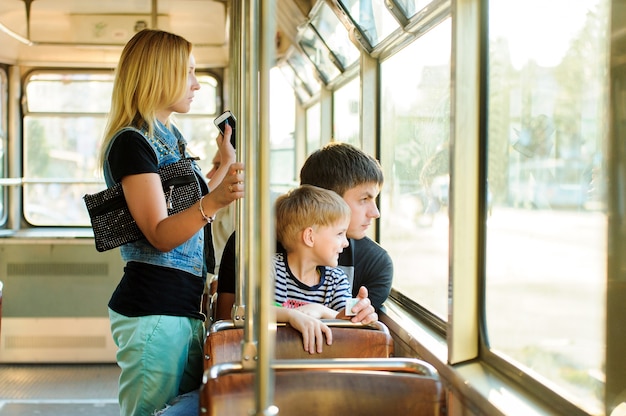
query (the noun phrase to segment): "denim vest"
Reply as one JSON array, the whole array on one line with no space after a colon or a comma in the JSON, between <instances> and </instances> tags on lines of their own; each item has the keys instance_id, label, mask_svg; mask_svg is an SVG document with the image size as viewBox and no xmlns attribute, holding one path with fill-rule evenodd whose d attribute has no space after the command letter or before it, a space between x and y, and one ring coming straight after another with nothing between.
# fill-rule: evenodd
<instances>
[{"instance_id":1,"label":"denim vest","mask_svg":"<svg viewBox=\"0 0 626 416\"><path fill-rule=\"evenodd\" d=\"M145 239L125 244L120 247L122 259L126 262L134 261L172 268L181 270L203 278L206 274L204 258L204 229L200 229L197 233L184 243L168 252L162 252L156 249ZM129 131L134 131L141 134L153 148L157 157L159 168L175 162L181 159L181 155L188 157L184 149L186 142L176 127L172 126L170 131L161 122L157 121L154 127L154 137L148 137L147 129L140 130L133 127L126 127L118 131L112 139L106 151L103 169L106 183L110 188L114 183L108 160L109 153L113 143L122 132ZM202 177L199 167L194 161L193 165L198 177Z\"/></svg>"}]
</instances>

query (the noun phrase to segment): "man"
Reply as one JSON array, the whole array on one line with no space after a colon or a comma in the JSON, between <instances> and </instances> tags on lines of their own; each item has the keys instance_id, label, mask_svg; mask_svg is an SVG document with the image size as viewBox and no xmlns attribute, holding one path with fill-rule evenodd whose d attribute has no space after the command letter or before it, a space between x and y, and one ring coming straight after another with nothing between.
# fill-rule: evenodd
<instances>
[{"instance_id":1,"label":"man","mask_svg":"<svg viewBox=\"0 0 626 416\"><path fill-rule=\"evenodd\" d=\"M352 296L356 298L361 285L366 287L372 305L378 312L390 293L393 275L393 263L386 250L365 235L373 220L381 216L376 204L376 199L383 184L383 173L378 161L361 150L347 143L331 143L316 151L307 158L300 172L300 183L312 185L335 191L346 201L351 210L351 219L347 234L349 246L344 249L339 258L339 266L347 275L351 285ZM226 244L218 275L218 293L216 319L231 319L231 312L235 297L235 234L233 233Z\"/></svg>"}]
</instances>

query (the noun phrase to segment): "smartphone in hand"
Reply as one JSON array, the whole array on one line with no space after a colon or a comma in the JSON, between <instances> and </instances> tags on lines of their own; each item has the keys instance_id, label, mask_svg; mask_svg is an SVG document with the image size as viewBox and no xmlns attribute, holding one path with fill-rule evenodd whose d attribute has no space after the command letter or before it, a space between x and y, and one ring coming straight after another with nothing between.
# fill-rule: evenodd
<instances>
[{"instance_id":1,"label":"smartphone in hand","mask_svg":"<svg viewBox=\"0 0 626 416\"><path fill-rule=\"evenodd\" d=\"M236 148L236 118L231 112L227 110L215 119L214 122L216 126L223 135L224 133L226 123L231 126L232 130L231 138L230 140L233 148Z\"/></svg>"}]
</instances>

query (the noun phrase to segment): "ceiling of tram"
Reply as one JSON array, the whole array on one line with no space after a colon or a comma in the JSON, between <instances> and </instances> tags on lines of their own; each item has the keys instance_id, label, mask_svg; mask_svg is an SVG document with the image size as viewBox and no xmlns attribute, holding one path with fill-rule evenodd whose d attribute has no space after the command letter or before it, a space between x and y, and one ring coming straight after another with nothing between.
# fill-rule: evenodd
<instances>
[{"instance_id":1,"label":"ceiling of tram","mask_svg":"<svg viewBox=\"0 0 626 416\"><path fill-rule=\"evenodd\" d=\"M209 0L108 0L104 1L90 0L0 0L0 58L10 62L23 62L40 61L63 62L67 47L80 48L84 58L89 61L89 56L93 55L92 61L115 63L122 47L133 33L140 27L156 27L182 35L194 44L194 51L199 64L206 67L220 67L228 65L228 36L227 1ZM279 58L295 43L298 27L305 23L315 1L303 0L277 0L277 54ZM76 52L69 51L67 61Z\"/></svg>"}]
</instances>

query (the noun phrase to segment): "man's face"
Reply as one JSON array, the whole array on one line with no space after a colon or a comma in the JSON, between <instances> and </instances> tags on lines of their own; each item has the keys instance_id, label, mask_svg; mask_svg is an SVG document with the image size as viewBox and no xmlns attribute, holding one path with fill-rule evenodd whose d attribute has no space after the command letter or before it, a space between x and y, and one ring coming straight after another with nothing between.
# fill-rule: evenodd
<instances>
[{"instance_id":1,"label":"man's face","mask_svg":"<svg viewBox=\"0 0 626 416\"><path fill-rule=\"evenodd\" d=\"M380 191L378 184L374 183L365 183L357 186L346 191L342 196L350 207L351 211L351 218L349 227L347 233L347 238L360 239L366 236L367 231L371 224L372 220L380 217L380 213L376 204L376 198Z\"/></svg>"}]
</instances>

